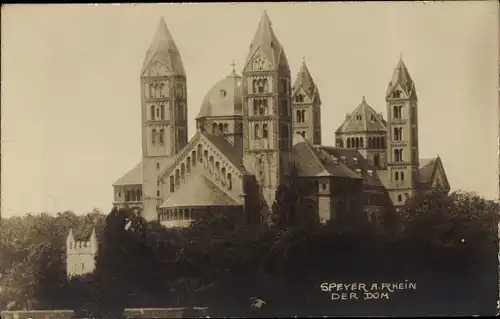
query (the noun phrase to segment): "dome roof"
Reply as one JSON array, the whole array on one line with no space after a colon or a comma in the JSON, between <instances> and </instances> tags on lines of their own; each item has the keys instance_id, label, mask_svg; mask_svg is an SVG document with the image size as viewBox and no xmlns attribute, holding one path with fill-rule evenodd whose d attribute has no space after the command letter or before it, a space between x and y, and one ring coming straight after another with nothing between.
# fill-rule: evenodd
<instances>
[{"instance_id":1,"label":"dome roof","mask_svg":"<svg viewBox=\"0 0 500 319\"><path fill-rule=\"evenodd\" d=\"M199 114L196 118L198 119L206 117L233 116L242 116L242 85L241 76L233 72L231 74L220 81L211 88L206 95L202 103Z\"/></svg>"}]
</instances>

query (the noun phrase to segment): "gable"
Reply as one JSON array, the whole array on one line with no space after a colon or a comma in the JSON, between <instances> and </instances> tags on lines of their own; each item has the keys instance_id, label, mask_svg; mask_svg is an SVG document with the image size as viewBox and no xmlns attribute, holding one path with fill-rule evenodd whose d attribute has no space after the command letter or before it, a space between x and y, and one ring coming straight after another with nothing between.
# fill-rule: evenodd
<instances>
[{"instance_id":1,"label":"gable","mask_svg":"<svg viewBox=\"0 0 500 319\"><path fill-rule=\"evenodd\" d=\"M238 206L240 205L231 198L216 185L206 178L201 171L187 176L187 181L181 184L179 189L164 201L160 206L161 208L176 207L192 207L221 206Z\"/></svg>"},{"instance_id":2,"label":"gable","mask_svg":"<svg viewBox=\"0 0 500 319\"><path fill-rule=\"evenodd\" d=\"M271 62L270 61L270 57L266 56L264 52L259 48L255 52L245 67L244 71L266 71L273 70L273 67Z\"/></svg>"},{"instance_id":3,"label":"gable","mask_svg":"<svg viewBox=\"0 0 500 319\"><path fill-rule=\"evenodd\" d=\"M312 100L310 95L305 91L303 87L299 87L298 89L297 87L292 97L294 102L297 101L296 98L297 97L301 95L303 96L303 100L297 102L304 103L312 103Z\"/></svg>"},{"instance_id":4,"label":"gable","mask_svg":"<svg viewBox=\"0 0 500 319\"><path fill-rule=\"evenodd\" d=\"M164 63L157 61L156 62L154 58L149 65L145 70L144 75L151 76L167 76L169 71L167 67Z\"/></svg>"},{"instance_id":5,"label":"gable","mask_svg":"<svg viewBox=\"0 0 500 319\"><path fill-rule=\"evenodd\" d=\"M404 99L408 98L408 97L405 91L398 82L396 84L389 88L386 97L391 98L395 98ZM400 95L396 97L393 96L393 93L397 91L401 92L399 93Z\"/></svg>"}]
</instances>

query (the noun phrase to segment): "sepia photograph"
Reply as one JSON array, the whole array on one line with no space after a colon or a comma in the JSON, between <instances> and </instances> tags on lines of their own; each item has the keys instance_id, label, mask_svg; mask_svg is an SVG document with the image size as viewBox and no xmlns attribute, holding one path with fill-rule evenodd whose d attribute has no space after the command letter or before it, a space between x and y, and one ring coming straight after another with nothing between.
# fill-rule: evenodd
<instances>
[{"instance_id":1,"label":"sepia photograph","mask_svg":"<svg viewBox=\"0 0 500 319\"><path fill-rule=\"evenodd\" d=\"M497 1L389 2L98 4L3 4L1 12L1 173L0 250L0 319L155 318L338 316L489 316L498 314L499 287L500 157L500 7Z\"/></svg>"}]
</instances>

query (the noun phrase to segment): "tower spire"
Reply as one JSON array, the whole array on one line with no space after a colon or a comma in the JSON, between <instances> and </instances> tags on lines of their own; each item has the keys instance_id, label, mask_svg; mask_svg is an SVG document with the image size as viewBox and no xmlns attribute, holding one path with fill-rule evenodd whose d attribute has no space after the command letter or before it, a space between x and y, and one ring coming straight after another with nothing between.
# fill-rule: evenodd
<instances>
[{"instance_id":1,"label":"tower spire","mask_svg":"<svg viewBox=\"0 0 500 319\"><path fill-rule=\"evenodd\" d=\"M163 63L170 71L179 75L185 75L182 60L179 51L163 17L161 17L151 44L146 54L141 75L146 70L153 60Z\"/></svg>"},{"instance_id":2,"label":"tower spire","mask_svg":"<svg viewBox=\"0 0 500 319\"><path fill-rule=\"evenodd\" d=\"M245 61L244 68L246 68L248 64L253 58L257 51L261 51L262 53L270 63L275 70L278 66L281 55L284 55L282 46L276 36L272 27L272 24L265 9L259 22L258 28L251 43L249 52ZM285 60L287 67L289 63Z\"/></svg>"}]
</instances>

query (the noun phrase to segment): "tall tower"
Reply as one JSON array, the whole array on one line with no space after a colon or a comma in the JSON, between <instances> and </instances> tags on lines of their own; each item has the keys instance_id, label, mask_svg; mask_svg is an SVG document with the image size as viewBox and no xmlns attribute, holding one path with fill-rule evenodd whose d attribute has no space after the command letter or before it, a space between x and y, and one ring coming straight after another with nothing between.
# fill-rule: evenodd
<instances>
[{"instance_id":1,"label":"tall tower","mask_svg":"<svg viewBox=\"0 0 500 319\"><path fill-rule=\"evenodd\" d=\"M161 18L154 39L147 52L141 73L142 137L143 163L143 216L148 220L153 220L157 218L156 208L159 200L159 189L157 185L157 177L167 164L170 158L179 152L187 143L187 119L186 76L180 54L163 18Z\"/></svg>"},{"instance_id":2,"label":"tall tower","mask_svg":"<svg viewBox=\"0 0 500 319\"><path fill-rule=\"evenodd\" d=\"M261 188L262 194L270 208L275 198L275 192L280 183L286 183L290 170L292 143L291 96L291 81L289 65L284 51L273 30L268 15L264 12L253 40L242 73L243 96L244 162L248 170L255 174Z\"/></svg>"},{"instance_id":3,"label":"tall tower","mask_svg":"<svg viewBox=\"0 0 500 319\"><path fill-rule=\"evenodd\" d=\"M319 92L306 65L305 60L303 62L293 87L292 103L293 115L293 132L296 134L300 134L311 141L316 145L321 145L321 102Z\"/></svg>"},{"instance_id":4,"label":"tall tower","mask_svg":"<svg viewBox=\"0 0 500 319\"><path fill-rule=\"evenodd\" d=\"M419 178L418 123L418 103L415 86L401 57L395 69L386 94L387 112L388 119L387 123L388 135L387 151L388 161L389 185L388 190L394 204L397 206L404 204L407 197L413 196L417 190Z\"/></svg>"}]
</instances>

